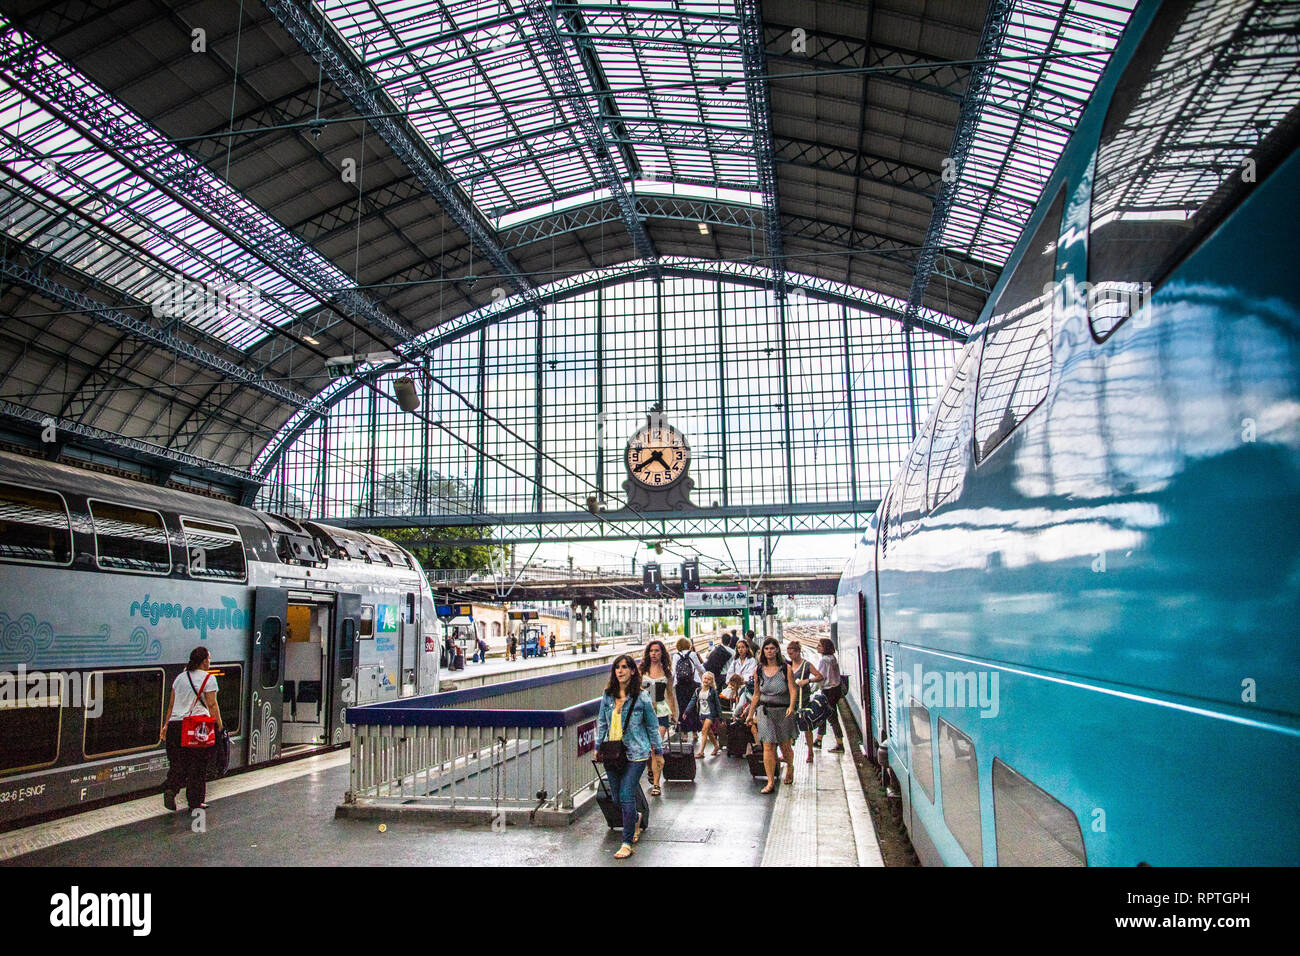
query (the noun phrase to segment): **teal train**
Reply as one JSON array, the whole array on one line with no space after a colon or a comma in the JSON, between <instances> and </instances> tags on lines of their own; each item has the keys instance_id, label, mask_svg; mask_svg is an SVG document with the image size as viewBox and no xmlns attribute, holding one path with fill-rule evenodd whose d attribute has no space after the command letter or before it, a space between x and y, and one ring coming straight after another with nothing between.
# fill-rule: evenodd
<instances>
[{"instance_id":1,"label":"teal train","mask_svg":"<svg viewBox=\"0 0 1300 956\"><path fill-rule=\"evenodd\" d=\"M904 820L922 863L956 865L1296 865L1300 860L1300 263L1296 247L1300 208L1300 3L1207 1L1144 4L1136 11L959 360L843 574L837 600L837 635L853 707L901 800Z\"/></svg>"}]
</instances>

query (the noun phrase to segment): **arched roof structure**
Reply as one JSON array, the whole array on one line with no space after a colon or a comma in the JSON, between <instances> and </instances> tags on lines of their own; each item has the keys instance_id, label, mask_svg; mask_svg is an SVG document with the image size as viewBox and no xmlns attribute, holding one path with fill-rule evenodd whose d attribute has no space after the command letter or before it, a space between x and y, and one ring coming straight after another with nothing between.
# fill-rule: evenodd
<instances>
[{"instance_id":1,"label":"arched roof structure","mask_svg":"<svg viewBox=\"0 0 1300 956\"><path fill-rule=\"evenodd\" d=\"M240 480L266 465L295 423L320 412L347 387L331 383L329 360L362 355L361 374L410 359L468 326L545 305L558 293L625 276L717 272L785 293L858 298L898 322L959 337L978 314L1133 5L1079 0L943 0L848 3L829 0L636 0L630 3L523 0L262 0L161 4L153 0L17 0L6 5L0 35L0 207L3 223L0 415L16 433L54 421L70 441L217 480Z\"/></svg>"}]
</instances>

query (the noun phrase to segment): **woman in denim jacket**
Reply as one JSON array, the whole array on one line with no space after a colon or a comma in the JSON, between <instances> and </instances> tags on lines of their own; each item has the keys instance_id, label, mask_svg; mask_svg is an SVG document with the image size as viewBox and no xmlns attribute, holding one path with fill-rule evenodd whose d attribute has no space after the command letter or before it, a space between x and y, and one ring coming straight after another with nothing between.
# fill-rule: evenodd
<instances>
[{"instance_id":1,"label":"woman in denim jacket","mask_svg":"<svg viewBox=\"0 0 1300 956\"><path fill-rule=\"evenodd\" d=\"M623 843L615 855L616 860L631 857L640 833L640 813L637 803L645 801L639 782L652 753L662 755L663 748L654 707L647 696L642 694L639 668L629 655L619 655L612 664L610 678L600 705L596 731L596 750L599 755L601 745L609 741L623 741L628 761L622 770L605 764L612 797L621 810L623 823Z\"/></svg>"}]
</instances>

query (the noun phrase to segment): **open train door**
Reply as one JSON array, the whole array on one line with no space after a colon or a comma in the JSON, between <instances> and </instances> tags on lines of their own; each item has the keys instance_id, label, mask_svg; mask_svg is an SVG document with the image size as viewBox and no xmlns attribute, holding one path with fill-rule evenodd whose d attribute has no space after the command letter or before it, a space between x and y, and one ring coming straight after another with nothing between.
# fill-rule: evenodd
<instances>
[{"instance_id":1,"label":"open train door","mask_svg":"<svg viewBox=\"0 0 1300 956\"><path fill-rule=\"evenodd\" d=\"M330 657L330 684L328 722L326 729L327 739L336 744L350 740L350 732L345 720L346 708L356 703L356 646L361 624L361 598L360 594L342 593L337 596L335 624Z\"/></svg>"},{"instance_id":2,"label":"open train door","mask_svg":"<svg viewBox=\"0 0 1300 956\"><path fill-rule=\"evenodd\" d=\"M285 656L288 598L286 590L270 587L258 587L255 591L250 683L252 689L248 729L249 751L248 764L260 763L278 758L281 751L280 728L283 712L283 679Z\"/></svg>"}]
</instances>

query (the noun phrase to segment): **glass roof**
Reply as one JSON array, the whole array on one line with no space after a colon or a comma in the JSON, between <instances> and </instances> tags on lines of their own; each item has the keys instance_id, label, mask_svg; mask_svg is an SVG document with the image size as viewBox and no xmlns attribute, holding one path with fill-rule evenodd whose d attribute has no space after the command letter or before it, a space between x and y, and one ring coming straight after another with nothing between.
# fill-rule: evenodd
<instances>
[{"instance_id":1,"label":"glass roof","mask_svg":"<svg viewBox=\"0 0 1300 956\"><path fill-rule=\"evenodd\" d=\"M1137 1L1096 2L1092 0L1017 0L975 129L939 244L945 249L1000 268L1005 263L1023 229L1131 15ZM1096 51L1097 56L1062 56Z\"/></svg>"},{"instance_id":2,"label":"glass roof","mask_svg":"<svg viewBox=\"0 0 1300 956\"><path fill-rule=\"evenodd\" d=\"M588 201L610 185L583 139L574 102L566 98L559 72L535 37L529 14L542 6L532 0L342 0L324 11L391 98L409 114L410 121L479 211L490 221L512 226ZM754 156L722 149L720 137L750 130L735 4L721 0L639 0L635 6L591 1L565 5L556 24L568 62L592 115L602 122L617 176L624 182L691 184L756 193L759 187Z\"/></svg>"},{"instance_id":3,"label":"glass roof","mask_svg":"<svg viewBox=\"0 0 1300 956\"><path fill-rule=\"evenodd\" d=\"M266 264L64 122L0 79L0 217L5 235L36 252L35 262L51 257L128 296L153 304L162 318L177 318L236 349L248 349L302 312L318 307L332 290L309 289ZM191 174L242 214L289 238L291 234L267 214L185 154L169 145L165 137L43 47L39 54L42 69L68 83L118 121L131 125L141 155L157 155L159 150L184 159ZM337 279L335 289L353 287L352 279L304 246L319 271ZM6 42L31 42L0 20L11 32Z\"/></svg>"}]
</instances>

